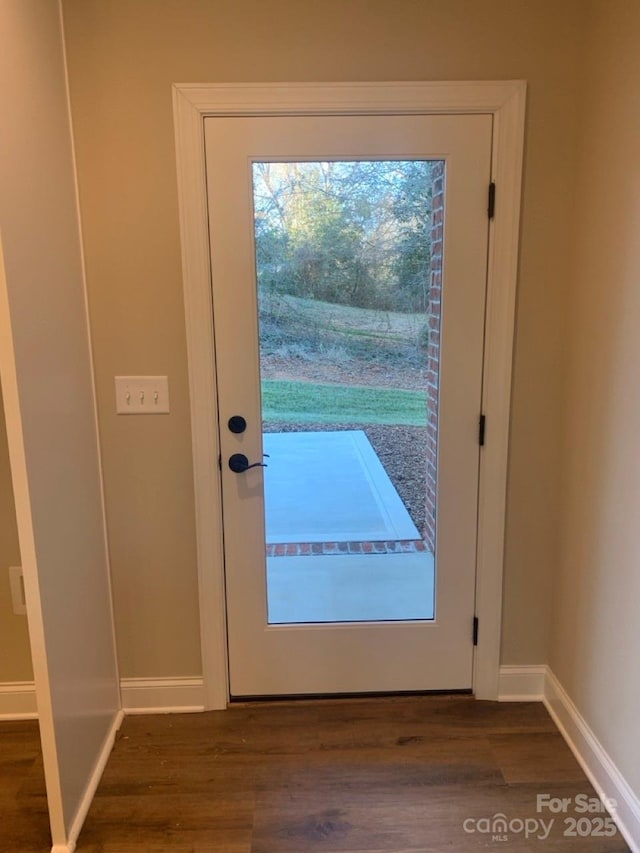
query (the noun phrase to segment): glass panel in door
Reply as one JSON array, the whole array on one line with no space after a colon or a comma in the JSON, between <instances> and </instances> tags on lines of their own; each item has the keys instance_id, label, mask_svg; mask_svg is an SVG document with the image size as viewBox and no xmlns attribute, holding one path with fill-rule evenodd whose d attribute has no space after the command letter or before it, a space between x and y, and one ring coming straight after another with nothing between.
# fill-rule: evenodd
<instances>
[{"instance_id":1,"label":"glass panel in door","mask_svg":"<svg viewBox=\"0 0 640 853\"><path fill-rule=\"evenodd\" d=\"M339 161L253 162L252 168L259 320L263 439L267 467L264 474L268 624L426 620L434 619L438 376L444 177L443 160L345 160Z\"/></svg>"}]
</instances>

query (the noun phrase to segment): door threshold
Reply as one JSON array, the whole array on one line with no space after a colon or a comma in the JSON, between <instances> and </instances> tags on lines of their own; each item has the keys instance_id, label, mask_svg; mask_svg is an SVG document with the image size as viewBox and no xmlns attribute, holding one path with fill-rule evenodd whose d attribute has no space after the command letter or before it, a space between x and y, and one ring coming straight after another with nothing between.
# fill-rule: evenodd
<instances>
[{"instance_id":1,"label":"door threshold","mask_svg":"<svg viewBox=\"0 0 640 853\"><path fill-rule=\"evenodd\" d=\"M254 704L258 703L273 704L281 704L293 702L326 703L334 701L338 702L346 700L352 701L357 700L366 701L372 699L387 699L429 696L474 696L471 688L460 689L399 691L359 692L304 694L269 695L230 696L229 705Z\"/></svg>"}]
</instances>

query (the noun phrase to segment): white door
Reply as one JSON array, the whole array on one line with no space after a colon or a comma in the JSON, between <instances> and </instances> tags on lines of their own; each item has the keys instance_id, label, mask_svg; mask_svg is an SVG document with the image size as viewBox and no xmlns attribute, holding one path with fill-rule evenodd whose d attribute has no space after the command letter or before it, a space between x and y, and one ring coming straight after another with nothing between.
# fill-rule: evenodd
<instances>
[{"instance_id":1,"label":"white door","mask_svg":"<svg viewBox=\"0 0 640 853\"><path fill-rule=\"evenodd\" d=\"M472 673L480 413L488 233L487 209L492 123L490 115L372 116L219 117L205 119L206 155L222 477L230 687L232 697L471 689Z\"/></svg>"}]
</instances>

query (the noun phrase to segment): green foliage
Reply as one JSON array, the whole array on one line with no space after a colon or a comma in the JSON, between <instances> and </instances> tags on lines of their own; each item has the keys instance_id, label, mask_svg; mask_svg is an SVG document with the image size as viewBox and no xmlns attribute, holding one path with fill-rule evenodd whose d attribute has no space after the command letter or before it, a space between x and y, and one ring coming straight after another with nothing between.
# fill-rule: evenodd
<instances>
[{"instance_id":1,"label":"green foliage","mask_svg":"<svg viewBox=\"0 0 640 853\"><path fill-rule=\"evenodd\" d=\"M407 306L403 310L420 310L427 311L429 302L428 297L431 259L430 248L431 226L431 216L424 213L427 206L430 214L431 202L431 170L424 169L425 163L415 161L404 164L400 192L395 196L393 209L400 226L398 240L398 249L394 257L394 269L400 289L406 298Z\"/></svg>"},{"instance_id":2,"label":"green foliage","mask_svg":"<svg viewBox=\"0 0 640 853\"><path fill-rule=\"evenodd\" d=\"M431 163L427 161L255 163L253 168L256 246L258 281L262 297L277 293L360 307L409 312L426 311L428 306L431 204Z\"/></svg>"},{"instance_id":3,"label":"green foliage","mask_svg":"<svg viewBox=\"0 0 640 853\"><path fill-rule=\"evenodd\" d=\"M420 329L417 335L417 342L419 347L424 350L428 349L431 337L431 328L429 324L425 323Z\"/></svg>"},{"instance_id":4,"label":"green foliage","mask_svg":"<svg viewBox=\"0 0 640 853\"><path fill-rule=\"evenodd\" d=\"M426 397L424 392L382 388L274 380L262 380L262 397L263 417L265 421L277 421L290 423L363 424L396 424L426 426Z\"/></svg>"}]
</instances>

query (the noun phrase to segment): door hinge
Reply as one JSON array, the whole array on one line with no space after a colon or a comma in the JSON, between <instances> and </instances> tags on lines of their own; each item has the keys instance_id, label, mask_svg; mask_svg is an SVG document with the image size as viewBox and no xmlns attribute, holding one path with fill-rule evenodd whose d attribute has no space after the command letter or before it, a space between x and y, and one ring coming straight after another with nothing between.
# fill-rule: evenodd
<instances>
[{"instance_id":1,"label":"door hinge","mask_svg":"<svg viewBox=\"0 0 640 853\"><path fill-rule=\"evenodd\" d=\"M489 219L493 219L495 214L495 208L496 186L495 182L491 182L489 185L488 196L488 207L487 211Z\"/></svg>"},{"instance_id":2,"label":"door hinge","mask_svg":"<svg viewBox=\"0 0 640 853\"><path fill-rule=\"evenodd\" d=\"M478 638L479 620L477 616L473 616L473 645L476 646L478 645Z\"/></svg>"},{"instance_id":3,"label":"door hinge","mask_svg":"<svg viewBox=\"0 0 640 853\"><path fill-rule=\"evenodd\" d=\"M478 434L479 444L481 447L485 445L486 419L486 416L482 413L479 418L479 436Z\"/></svg>"}]
</instances>

